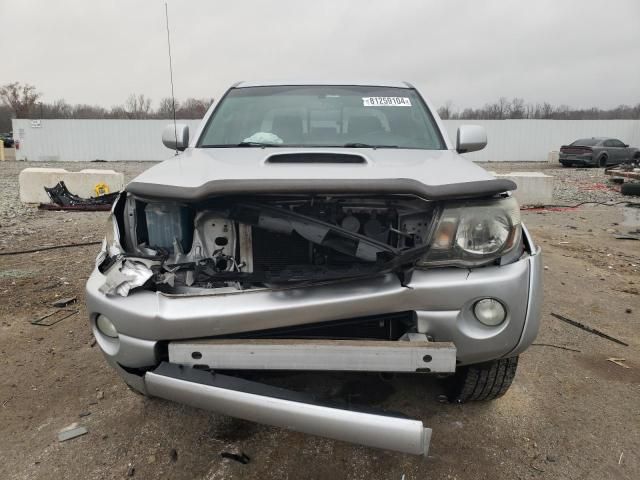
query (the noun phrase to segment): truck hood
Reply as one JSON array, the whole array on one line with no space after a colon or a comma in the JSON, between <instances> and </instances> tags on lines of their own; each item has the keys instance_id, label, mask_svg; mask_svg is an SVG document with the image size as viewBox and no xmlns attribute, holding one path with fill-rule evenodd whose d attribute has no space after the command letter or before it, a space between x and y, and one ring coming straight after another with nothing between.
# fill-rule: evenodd
<instances>
[{"instance_id":1,"label":"truck hood","mask_svg":"<svg viewBox=\"0 0 640 480\"><path fill-rule=\"evenodd\" d=\"M488 196L516 189L516 184L510 181L496 179L485 170L452 151L440 150L337 148L269 148L244 147L240 148L190 148L178 156L154 166L137 177L125 189L137 195L194 201L214 195L288 193L356 193L411 194L432 200ZM301 163L293 160L275 163L268 160L274 155L299 154L312 154L316 153L342 155L346 154L362 157L361 163Z\"/></svg>"}]
</instances>

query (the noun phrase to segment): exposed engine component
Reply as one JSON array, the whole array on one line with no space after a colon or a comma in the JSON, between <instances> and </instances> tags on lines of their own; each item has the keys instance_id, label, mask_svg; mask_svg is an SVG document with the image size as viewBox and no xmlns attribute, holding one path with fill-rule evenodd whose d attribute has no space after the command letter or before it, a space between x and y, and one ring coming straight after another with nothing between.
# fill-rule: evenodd
<instances>
[{"instance_id":1,"label":"exposed engine component","mask_svg":"<svg viewBox=\"0 0 640 480\"><path fill-rule=\"evenodd\" d=\"M416 255L415 251L425 248L430 238L437 208L428 202L411 197L318 197L308 196L227 198L192 204L147 201L129 196L122 212L126 257L144 258L153 274L147 286L172 293L185 287L202 288L250 288L263 285L319 281L368 275L393 270L409 263Z\"/></svg>"}]
</instances>

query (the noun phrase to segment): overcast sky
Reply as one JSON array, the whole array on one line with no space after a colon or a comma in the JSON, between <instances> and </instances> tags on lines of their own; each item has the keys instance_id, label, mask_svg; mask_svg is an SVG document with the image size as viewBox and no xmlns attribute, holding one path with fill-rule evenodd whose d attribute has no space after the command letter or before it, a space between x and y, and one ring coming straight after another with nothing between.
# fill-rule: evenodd
<instances>
[{"instance_id":1,"label":"overcast sky","mask_svg":"<svg viewBox=\"0 0 640 480\"><path fill-rule=\"evenodd\" d=\"M640 0L531 0L527 1L427 0L328 0L318 1L286 0L168 0L172 39L176 97L219 97L232 82L245 79L403 79L416 84L437 106L451 99L455 108L478 107L501 96L524 98L528 102L548 101L556 105L612 107L622 103L640 104ZM35 84L47 102L63 97L67 102L109 105L122 104L130 93L145 93L156 102L170 93L163 0L115 0L105 1L69 0L0 0L0 45L2 49L0 85L16 80Z\"/></svg>"}]
</instances>

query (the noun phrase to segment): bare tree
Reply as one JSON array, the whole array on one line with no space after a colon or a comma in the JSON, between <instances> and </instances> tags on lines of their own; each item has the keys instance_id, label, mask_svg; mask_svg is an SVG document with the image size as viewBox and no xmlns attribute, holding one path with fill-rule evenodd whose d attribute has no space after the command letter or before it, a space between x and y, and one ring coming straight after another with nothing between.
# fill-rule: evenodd
<instances>
[{"instance_id":1,"label":"bare tree","mask_svg":"<svg viewBox=\"0 0 640 480\"><path fill-rule=\"evenodd\" d=\"M11 119L13 115L12 109L8 106L0 103L0 132L8 132L12 130L12 124Z\"/></svg>"},{"instance_id":2,"label":"bare tree","mask_svg":"<svg viewBox=\"0 0 640 480\"><path fill-rule=\"evenodd\" d=\"M42 113L41 117L51 119L58 119L73 118L73 107L69 104L63 99L59 99L51 103L47 103L39 102L40 110Z\"/></svg>"},{"instance_id":3,"label":"bare tree","mask_svg":"<svg viewBox=\"0 0 640 480\"><path fill-rule=\"evenodd\" d=\"M544 102L541 107L541 118L545 119L549 119L553 117L554 109L554 107L550 104L548 102Z\"/></svg>"},{"instance_id":4,"label":"bare tree","mask_svg":"<svg viewBox=\"0 0 640 480\"><path fill-rule=\"evenodd\" d=\"M77 104L72 107L72 118L81 119L97 119L106 118L108 112L102 107L94 105L81 104Z\"/></svg>"},{"instance_id":5,"label":"bare tree","mask_svg":"<svg viewBox=\"0 0 640 480\"><path fill-rule=\"evenodd\" d=\"M451 100L447 100L444 105L440 107L437 111L440 118L444 120L453 118L452 117L453 112L452 109L453 103Z\"/></svg>"},{"instance_id":6,"label":"bare tree","mask_svg":"<svg viewBox=\"0 0 640 480\"><path fill-rule=\"evenodd\" d=\"M173 119L173 99L170 97L166 97L160 100L159 106L156 112L156 116L159 118L168 119ZM180 105L178 101L179 100L175 100L175 107L176 111L180 111Z\"/></svg>"},{"instance_id":7,"label":"bare tree","mask_svg":"<svg viewBox=\"0 0 640 480\"><path fill-rule=\"evenodd\" d=\"M179 109L176 114L178 118L187 119L199 119L203 117L206 112L213 101L212 98L199 99L193 98L189 98L184 101Z\"/></svg>"},{"instance_id":8,"label":"bare tree","mask_svg":"<svg viewBox=\"0 0 640 480\"><path fill-rule=\"evenodd\" d=\"M41 96L41 94L37 92L35 86L18 82L13 82L0 87L0 97L5 105L9 106L15 115L16 118L27 118L33 106Z\"/></svg>"},{"instance_id":9,"label":"bare tree","mask_svg":"<svg viewBox=\"0 0 640 480\"><path fill-rule=\"evenodd\" d=\"M106 117L108 118L115 119L126 119L131 118L128 111L127 110L124 106L120 105L117 105L112 107Z\"/></svg>"},{"instance_id":10,"label":"bare tree","mask_svg":"<svg viewBox=\"0 0 640 480\"><path fill-rule=\"evenodd\" d=\"M143 94L131 94L128 98L125 104L125 109L127 113L129 118L138 119L149 118L150 114L151 106L151 100Z\"/></svg>"},{"instance_id":11,"label":"bare tree","mask_svg":"<svg viewBox=\"0 0 640 480\"><path fill-rule=\"evenodd\" d=\"M513 98L509 105L509 118L514 119L520 119L525 118L525 109L524 100L521 98Z\"/></svg>"}]
</instances>

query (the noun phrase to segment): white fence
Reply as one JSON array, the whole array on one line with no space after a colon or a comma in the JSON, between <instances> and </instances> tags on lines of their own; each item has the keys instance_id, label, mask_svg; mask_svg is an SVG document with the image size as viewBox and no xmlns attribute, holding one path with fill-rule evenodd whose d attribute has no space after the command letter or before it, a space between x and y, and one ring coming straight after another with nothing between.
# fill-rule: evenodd
<instances>
[{"instance_id":1,"label":"white fence","mask_svg":"<svg viewBox=\"0 0 640 480\"><path fill-rule=\"evenodd\" d=\"M546 161L548 152L554 150L559 150L560 146L567 144L577 139L598 136L609 136L613 138L617 138L630 145L640 147L640 120L521 120L449 120L444 122L450 138L455 143L457 127L461 124L476 124L484 126L487 132L488 144L483 150L464 155L475 161Z\"/></svg>"},{"instance_id":2,"label":"white fence","mask_svg":"<svg viewBox=\"0 0 640 480\"><path fill-rule=\"evenodd\" d=\"M163 160L171 157L173 153L161 144L161 132L169 120L13 120L14 137L21 142L16 155L17 160L53 161L82 161L97 160L118 161ZM595 136L611 136L634 146L640 146L640 120L448 120L443 122L452 141L455 142L457 127L462 124L479 124L486 128L488 136L488 145L484 150L466 155L476 161L546 161L548 152L579 138ZM179 120L180 123L188 123L192 135L199 124L199 120Z\"/></svg>"},{"instance_id":3,"label":"white fence","mask_svg":"<svg viewBox=\"0 0 640 480\"><path fill-rule=\"evenodd\" d=\"M162 129L171 122L167 120L110 120L106 119L94 120L20 120L12 120L14 139L20 142L20 146L16 153L16 160L49 161L88 161L95 160L118 161L155 161L169 159L174 153L162 144L161 137ZM199 120L181 120L178 122L188 124L192 135L201 121Z\"/></svg>"}]
</instances>

